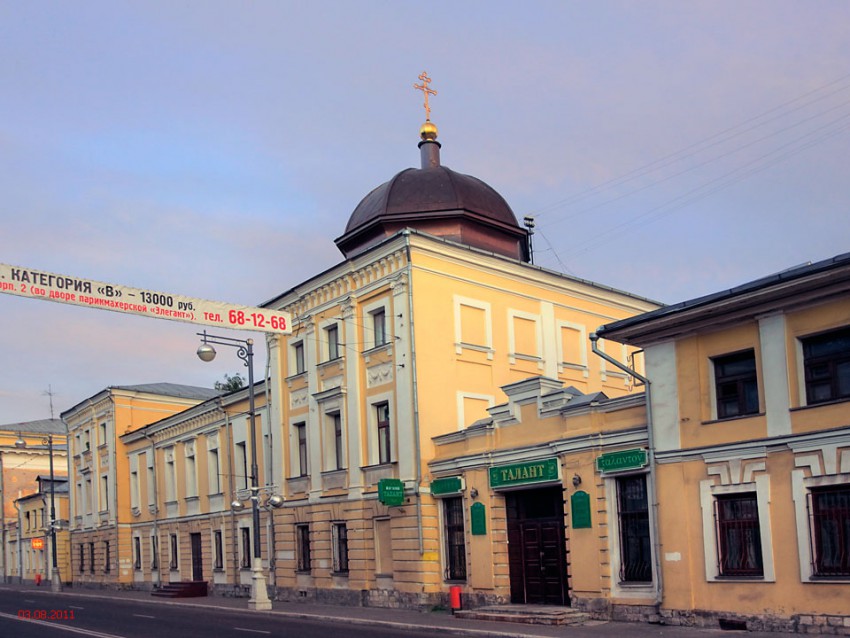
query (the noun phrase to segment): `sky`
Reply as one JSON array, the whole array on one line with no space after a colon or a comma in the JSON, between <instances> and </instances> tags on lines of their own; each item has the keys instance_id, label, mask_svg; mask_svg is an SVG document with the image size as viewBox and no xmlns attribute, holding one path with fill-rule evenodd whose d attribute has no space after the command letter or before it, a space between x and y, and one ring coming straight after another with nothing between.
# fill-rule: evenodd
<instances>
[{"instance_id":1,"label":"sky","mask_svg":"<svg viewBox=\"0 0 850 638\"><path fill-rule=\"evenodd\" d=\"M353 209L368 192L405 168L419 166L418 131L425 117L422 95L413 88L423 70L432 78L431 120L438 126L443 165L486 181L504 196L518 217L535 216L534 261L540 266L671 304L850 251L850 3L843 0L579 1L266 1L174 0L58 2L0 0L0 263L186 296L256 306L343 260L335 245ZM213 364L195 357L201 326L0 295L0 424L50 418L110 386L168 382L210 387L226 374L247 373L233 350L222 348ZM262 377L266 359L259 346L256 375Z\"/></svg>"}]
</instances>

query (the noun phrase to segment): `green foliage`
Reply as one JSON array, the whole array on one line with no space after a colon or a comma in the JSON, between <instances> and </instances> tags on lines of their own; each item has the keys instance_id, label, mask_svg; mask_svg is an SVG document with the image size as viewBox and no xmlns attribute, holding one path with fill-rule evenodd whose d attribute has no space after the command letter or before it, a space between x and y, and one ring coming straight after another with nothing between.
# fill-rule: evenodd
<instances>
[{"instance_id":1,"label":"green foliage","mask_svg":"<svg viewBox=\"0 0 850 638\"><path fill-rule=\"evenodd\" d=\"M246 382L243 376L238 373L232 376L226 373L224 376L224 381L216 381L214 385L215 390L225 393L236 391L244 387Z\"/></svg>"}]
</instances>

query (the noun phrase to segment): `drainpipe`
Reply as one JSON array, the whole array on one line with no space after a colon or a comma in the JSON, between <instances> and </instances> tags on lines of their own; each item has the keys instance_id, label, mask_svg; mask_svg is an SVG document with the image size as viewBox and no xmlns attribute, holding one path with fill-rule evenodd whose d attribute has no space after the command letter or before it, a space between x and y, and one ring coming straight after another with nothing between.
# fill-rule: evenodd
<instances>
[{"instance_id":1,"label":"drainpipe","mask_svg":"<svg viewBox=\"0 0 850 638\"><path fill-rule=\"evenodd\" d=\"M663 578L660 560L661 543L659 538L660 532L658 525L658 504L656 484L656 472L654 434L652 414L651 389L651 384L649 379L597 348L598 335L594 332L590 334L592 352L631 376L641 381L646 386L645 395L647 426L648 460L650 483L650 496L652 500L652 505L650 509L650 519L653 541L653 561L657 577L656 598L656 604L661 605L663 597Z\"/></svg>"},{"instance_id":2,"label":"drainpipe","mask_svg":"<svg viewBox=\"0 0 850 638\"><path fill-rule=\"evenodd\" d=\"M149 441L151 446L153 477L154 523L155 548L157 553L156 560L157 570L156 574L157 580L157 585L162 584L162 566L158 527L158 513L159 509L158 490L158 478L156 458L156 450L154 440L147 432L143 432L143 436Z\"/></svg>"},{"instance_id":3,"label":"drainpipe","mask_svg":"<svg viewBox=\"0 0 850 638\"><path fill-rule=\"evenodd\" d=\"M264 380L265 408L265 419L268 430L268 444L265 462L267 479L265 484L271 487L274 483L274 462L273 433L270 387L270 337L266 335L266 366ZM273 509L268 509L268 524L269 554L269 574L276 589L276 555L275 532L275 515Z\"/></svg>"},{"instance_id":4,"label":"drainpipe","mask_svg":"<svg viewBox=\"0 0 850 638\"><path fill-rule=\"evenodd\" d=\"M225 418L225 423L227 459L228 495L229 499L235 498L234 478L233 469L233 445L232 424L229 418L229 414L223 407L221 400L219 399L219 409ZM238 588L240 584L240 568L238 552L238 545L239 539L237 538L236 515L232 507L231 508L228 503L230 516L230 526L231 548L233 564L233 570L232 568L234 589Z\"/></svg>"},{"instance_id":5,"label":"drainpipe","mask_svg":"<svg viewBox=\"0 0 850 638\"><path fill-rule=\"evenodd\" d=\"M415 492L419 551L420 555L424 554L424 545L420 486L422 478L422 464L419 419L418 389L414 331L412 281L412 267L411 252L409 240L409 231L405 230L407 260L408 260L408 301L409 323L408 330L410 339L412 392L413 398L413 417L416 475Z\"/></svg>"},{"instance_id":6,"label":"drainpipe","mask_svg":"<svg viewBox=\"0 0 850 638\"><path fill-rule=\"evenodd\" d=\"M23 584L23 553L22 549L23 545L22 536L22 513L20 507L17 502L17 500L13 501L13 505L17 511L18 516L17 535L17 543L18 563L17 567L18 575L18 583ZM20 498L20 491L19 496Z\"/></svg>"}]
</instances>

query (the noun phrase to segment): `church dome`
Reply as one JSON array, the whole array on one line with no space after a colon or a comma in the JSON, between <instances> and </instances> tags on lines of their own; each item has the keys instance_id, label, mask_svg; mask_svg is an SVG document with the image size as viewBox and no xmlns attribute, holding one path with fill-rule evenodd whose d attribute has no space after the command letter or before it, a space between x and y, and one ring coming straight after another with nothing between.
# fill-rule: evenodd
<instances>
[{"instance_id":1,"label":"church dome","mask_svg":"<svg viewBox=\"0 0 850 638\"><path fill-rule=\"evenodd\" d=\"M367 194L351 214L343 235L336 240L337 245L346 257L356 255L405 227L412 228L440 237L517 259L528 260L527 231L519 226L516 217L505 199L493 188L478 178L460 173L441 165L439 155L440 143L436 141L436 127L428 121L420 131L420 148L422 167L405 169Z\"/></svg>"}]
</instances>

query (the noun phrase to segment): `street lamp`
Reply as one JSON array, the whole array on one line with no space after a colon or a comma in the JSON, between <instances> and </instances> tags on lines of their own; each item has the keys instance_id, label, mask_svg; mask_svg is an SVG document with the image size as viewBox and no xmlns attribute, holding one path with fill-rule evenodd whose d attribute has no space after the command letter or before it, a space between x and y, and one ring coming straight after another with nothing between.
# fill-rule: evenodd
<instances>
[{"instance_id":1,"label":"street lamp","mask_svg":"<svg viewBox=\"0 0 850 638\"><path fill-rule=\"evenodd\" d=\"M268 610L272 608L262 567L260 536L259 494L257 454L255 423L255 399L253 365L253 339L242 340L234 338L209 335L205 332L196 334L202 337L202 344L197 351L198 357L205 362L210 362L216 357L216 351L212 344L229 346L237 348L237 355L248 369L249 413L249 427L251 439L251 495L254 543L253 542L252 579L251 596L249 600L249 610Z\"/></svg>"},{"instance_id":2,"label":"street lamp","mask_svg":"<svg viewBox=\"0 0 850 638\"><path fill-rule=\"evenodd\" d=\"M53 453L53 434L48 434L46 438L42 439L42 444L48 444L49 464L50 496L50 515L49 528L51 539L51 559L52 563L51 578L51 590L55 592L62 591L62 584L58 567L56 533L57 522L55 508L55 487ZM25 440L20 436L15 442L16 448L25 448L27 444Z\"/></svg>"}]
</instances>

